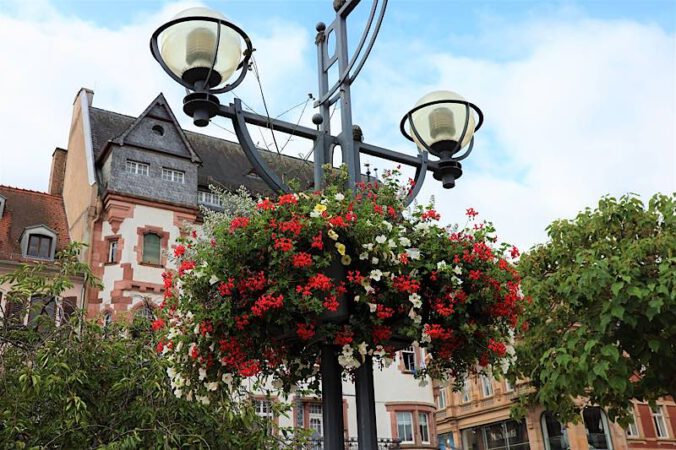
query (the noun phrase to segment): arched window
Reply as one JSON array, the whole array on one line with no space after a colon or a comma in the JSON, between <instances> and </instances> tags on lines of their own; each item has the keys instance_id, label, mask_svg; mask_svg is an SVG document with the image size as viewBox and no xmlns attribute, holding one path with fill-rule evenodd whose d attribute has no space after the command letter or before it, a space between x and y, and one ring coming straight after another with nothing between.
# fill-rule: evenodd
<instances>
[{"instance_id":1,"label":"arched window","mask_svg":"<svg viewBox=\"0 0 676 450\"><path fill-rule=\"evenodd\" d=\"M590 450L600 449L607 450L613 450L612 443L609 432L609 425L607 417L601 408L597 407L588 407L583 410L582 414L587 436L588 444Z\"/></svg>"},{"instance_id":2,"label":"arched window","mask_svg":"<svg viewBox=\"0 0 676 450\"><path fill-rule=\"evenodd\" d=\"M541 417L541 426L546 450L570 450L570 445L566 427L556 420L551 412L544 412Z\"/></svg>"},{"instance_id":3,"label":"arched window","mask_svg":"<svg viewBox=\"0 0 676 450\"><path fill-rule=\"evenodd\" d=\"M161 240L160 236L154 233L146 233L143 237L143 253L142 262L145 263L159 265L160 263L161 244Z\"/></svg>"}]
</instances>

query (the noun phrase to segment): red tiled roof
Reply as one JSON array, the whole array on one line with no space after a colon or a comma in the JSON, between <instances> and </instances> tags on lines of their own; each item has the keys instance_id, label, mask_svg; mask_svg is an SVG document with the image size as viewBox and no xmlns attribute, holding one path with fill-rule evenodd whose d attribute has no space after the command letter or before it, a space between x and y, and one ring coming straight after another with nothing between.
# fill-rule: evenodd
<instances>
[{"instance_id":1,"label":"red tiled roof","mask_svg":"<svg viewBox=\"0 0 676 450\"><path fill-rule=\"evenodd\" d=\"M23 260L21 252L20 241L21 235L27 227L43 225L54 231L57 235L56 251L63 249L70 241L66 215L62 197L42 192L0 185L0 195L6 199L3 213L0 219L0 260Z\"/></svg>"}]
</instances>

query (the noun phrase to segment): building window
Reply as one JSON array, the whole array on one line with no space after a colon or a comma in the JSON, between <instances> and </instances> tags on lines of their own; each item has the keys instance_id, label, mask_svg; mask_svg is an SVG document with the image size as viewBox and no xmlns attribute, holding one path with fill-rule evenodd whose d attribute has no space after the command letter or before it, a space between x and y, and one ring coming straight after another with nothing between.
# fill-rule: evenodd
<instances>
[{"instance_id":1,"label":"building window","mask_svg":"<svg viewBox=\"0 0 676 450\"><path fill-rule=\"evenodd\" d=\"M77 309L77 297L65 297L61 299L60 312L60 324L67 323L76 311Z\"/></svg>"},{"instance_id":2,"label":"building window","mask_svg":"<svg viewBox=\"0 0 676 450\"><path fill-rule=\"evenodd\" d=\"M413 430L413 426L412 413L408 411L396 411L397 431L399 440L403 443L414 443Z\"/></svg>"},{"instance_id":3,"label":"building window","mask_svg":"<svg viewBox=\"0 0 676 450\"><path fill-rule=\"evenodd\" d=\"M612 444L609 433L609 427L607 418L604 412L599 407L589 407L584 409L582 413L588 441L589 447L598 450L603 449L612 450Z\"/></svg>"},{"instance_id":4,"label":"building window","mask_svg":"<svg viewBox=\"0 0 676 450\"><path fill-rule=\"evenodd\" d=\"M216 194L212 192L204 191L199 190L198 193L198 202L205 205L212 206L222 207L222 203L220 197Z\"/></svg>"},{"instance_id":5,"label":"building window","mask_svg":"<svg viewBox=\"0 0 676 450\"><path fill-rule=\"evenodd\" d=\"M413 347L409 347L401 351L401 356L405 372L406 371L411 372L415 371L415 353Z\"/></svg>"},{"instance_id":6,"label":"building window","mask_svg":"<svg viewBox=\"0 0 676 450\"><path fill-rule=\"evenodd\" d=\"M143 263L159 265L160 263L161 244L161 240L160 236L154 233L146 233L143 237L143 246L142 253L143 251L142 261Z\"/></svg>"},{"instance_id":7,"label":"building window","mask_svg":"<svg viewBox=\"0 0 676 450\"><path fill-rule=\"evenodd\" d=\"M136 313L135 312L135 316L145 321L151 322L155 320L155 314L153 308L148 300L144 300L143 308L138 309Z\"/></svg>"},{"instance_id":8,"label":"building window","mask_svg":"<svg viewBox=\"0 0 676 450\"><path fill-rule=\"evenodd\" d=\"M493 388L492 381L491 377L490 377L486 375L481 375L480 378L481 380L482 394L484 398L493 396Z\"/></svg>"},{"instance_id":9,"label":"building window","mask_svg":"<svg viewBox=\"0 0 676 450\"><path fill-rule=\"evenodd\" d=\"M149 165L144 163L139 162L130 160L126 160L126 172L137 175L145 175L145 176L149 175Z\"/></svg>"},{"instance_id":10,"label":"building window","mask_svg":"<svg viewBox=\"0 0 676 450\"><path fill-rule=\"evenodd\" d=\"M514 390L514 388L509 381L505 378L504 382L505 386L505 392L508 393L513 392Z\"/></svg>"},{"instance_id":11,"label":"building window","mask_svg":"<svg viewBox=\"0 0 676 450\"><path fill-rule=\"evenodd\" d=\"M272 434L273 430L273 416L272 403L270 400L260 399L255 399L255 414L266 420L266 429L268 434Z\"/></svg>"},{"instance_id":12,"label":"building window","mask_svg":"<svg viewBox=\"0 0 676 450\"><path fill-rule=\"evenodd\" d=\"M172 169L166 168L162 168L162 180L180 183L184 183L184 172Z\"/></svg>"},{"instance_id":13,"label":"building window","mask_svg":"<svg viewBox=\"0 0 676 450\"><path fill-rule=\"evenodd\" d=\"M471 383L469 377L465 377L463 384L462 391L462 403L467 403L471 401L472 400L471 387Z\"/></svg>"},{"instance_id":14,"label":"building window","mask_svg":"<svg viewBox=\"0 0 676 450\"><path fill-rule=\"evenodd\" d=\"M119 240L115 239L109 241L108 256L108 260L107 258L108 263L113 263L117 262L118 241Z\"/></svg>"},{"instance_id":15,"label":"building window","mask_svg":"<svg viewBox=\"0 0 676 450\"><path fill-rule=\"evenodd\" d=\"M626 436L632 438L639 437L639 433L633 408L630 411L630 422L627 427L626 430Z\"/></svg>"},{"instance_id":16,"label":"building window","mask_svg":"<svg viewBox=\"0 0 676 450\"><path fill-rule=\"evenodd\" d=\"M323 424L322 405L319 403L312 403L308 405L308 420L309 428L313 431L312 438L315 439L323 436Z\"/></svg>"},{"instance_id":17,"label":"building window","mask_svg":"<svg viewBox=\"0 0 676 450\"><path fill-rule=\"evenodd\" d=\"M541 425L545 446L545 450L569 450L570 448L566 427L556 420L551 412L544 412L541 417Z\"/></svg>"},{"instance_id":18,"label":"building window","mask_svg":"<svg viewBox=\"0 0 676 450\"><path fill-rule=\"evenodd\" d=\"M438 395L437 399L438 409L442 409L446 408L446 388L441 386L438 390Z\"/></svg>"},{"instance_id":19,"label":"building window","mask_svg":"<svg viewBox=\"0 0 676 450\"><path fill-rule=\"evenodd\" d=\"M658 438L668 438L669 436L667 429L665 420L664 418L662 406L659 405L654 408L651 408L651 412L657 435Z\"/></svg>"},{"instance_id":20,"label":"building window","mask_svg":"<svg viewBox=\"0 0 676 450\"><path fill-rule=\"evenodd\" d=\"M428 413L418 412L418 423L421 440L422 443L426 444L430 443L429 421L429 417Z\"/></svg>"},{"instance_id":21,"label":"building window","mask_svg":"<svg viewBox=\"0 0 676 450\"><path fill-rule=\"evenodd\" d=\"M48 317L53 324L56 316L56 299L53 297L31 297L30 304L29 318L28 321L29 326L38 326L38 317L43 316Z\"/></svg>"},{"instance_id":22,"label":"building window","mask_svg":"<svg viewBox=\"0 0 676 450\"><path fill-rule=\"evenodd\" d=\"M453 433L448 432L450 433L446 433L438 435L439 450L454 450L456 449L454 441Z\"/></svg>"},{"instance_id":23,"label":"building window","mask_svg":"<svg viewBox=\"0 0 676 450\"><path fill-rule=\"evenodd\" d=\"M473 428L465 429L461 431L462 442L464 450L529 450L530 448L525 420L521 423L511 420Z\"/></svg>"},{"instance_id":24,"label":"building window","mask_svg":"<svg viewBox=\"0 0 676 450\"><path fill-rule=\"evenodd\" d=\"M49 259L53 258L51 253L53 238L48 236L40 234L30 234L29 237L27 251L27 256L36 258Z\"/></svg>"}]
</instances>

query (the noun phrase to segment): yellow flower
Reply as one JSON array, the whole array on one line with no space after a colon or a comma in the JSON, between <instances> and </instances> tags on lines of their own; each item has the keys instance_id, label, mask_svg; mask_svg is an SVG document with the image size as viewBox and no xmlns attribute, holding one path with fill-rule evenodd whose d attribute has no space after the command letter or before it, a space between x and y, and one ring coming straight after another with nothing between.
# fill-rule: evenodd
<instances>
[{"instance_id":1,"label":"yellow flower","mask_svg":"<svg viewBox=\"0 0 676 450\"><path fill-rule=\"evenodd\" d=\"M329 230L327 233L328 237L334 240L337 240L339 236L338 235L334 230Z\"/></svg>"},{"instance_id":2,"label":"yellow flower","mask_svg":"<svg viewBox=\"0 0 676 450\"><path fill-rule=\"evenodd\" d=\"M346 250L346 248L344 244L337 242L335 245L335 246L337 250L340 255L345 256Z\"/></svg>"},{"instance_id":3,"label":"yellow flower","mask_svg":"<svg viewBox=\"0 0 676 450\"><path fill-rule=\"evenodd\" d=\"M341 259L341 263L346 266L350 265L351 261L351 257L348 255L343 255Z\"/></svg>"},{"instance_id":4,"label":"yellow flower","mask_svg":"<svg viewBox=\"0 0 676 450\"><path fill-rule=\"evenodd\" d=\"M320 204L316 204L314 208L314 211L320 213L325 212L327 208L326 205Z\"/></svg>"}]
</instances>

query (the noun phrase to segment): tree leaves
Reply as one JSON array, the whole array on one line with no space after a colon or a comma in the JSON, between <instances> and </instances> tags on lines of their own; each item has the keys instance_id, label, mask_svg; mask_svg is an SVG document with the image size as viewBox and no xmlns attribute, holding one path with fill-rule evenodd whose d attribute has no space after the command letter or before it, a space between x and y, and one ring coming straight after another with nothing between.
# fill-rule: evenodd
<instances>
[{"instance_id":1,"label":"tree leaves","mask_svg":"<svg viewBox=\"0 0 676 450\"><path fill-rule=\"evenodd\" d=\"M539 381L528 401L539 403L566 421L576 418L578 407L572 407L571 398L587 397L589 403L607 407L611 415L623 416L631 398L646 400L676 393L676 258L676 225L673 195L655 194L646 205L634 194L619 198L603 197L595 209L587 208L571 220L557 220L547 228L549 241L532 249L520 259L519 269L523 276L523 290L533 299L522 320L530 325L518 338L517 349L518 366L512 369L512 377L528 377Z\"/></svg>"}]
</instances>

